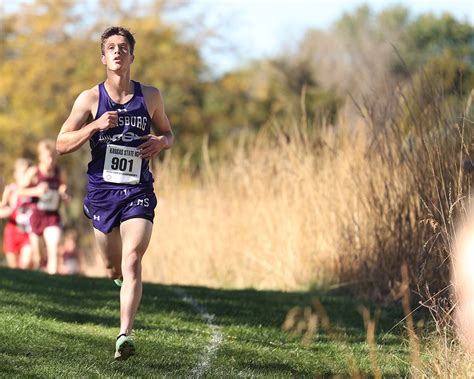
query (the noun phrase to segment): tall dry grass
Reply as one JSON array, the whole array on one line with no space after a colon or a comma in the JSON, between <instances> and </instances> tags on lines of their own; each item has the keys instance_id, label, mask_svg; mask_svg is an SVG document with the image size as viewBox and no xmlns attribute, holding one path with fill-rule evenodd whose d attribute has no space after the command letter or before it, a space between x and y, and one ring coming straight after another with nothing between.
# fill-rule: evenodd
<instances>
[{"instance_id":1,"label":"tall dry grass","mask_svg":"<svg viewBox=\"0 0 474 379\"><path fill-rule=\"evenodd\" d=\"M158 192L161 199L158 206L154 242L144 261L145 275L158 281L218 286L297 289L312 284L339 283L341 273L346 266L357 267L370 264L370 253L376 242L369 231L374 225L370 204L365 201L372 193L374 174L383 187L385 168L366 155L368 138L362 124L349 132L349 125L342 125L336 130L328 128L321 132L317 139L309 141L294 122L287 131L275 123L276 137L267 129L256 136L242 136L231 161L209 162L201 176L193 180L180 172L171 159L158 169ZM358 254L365 249L363 258Z\"/></svg>"},{"instance_id":2,"label":"tall dry grass","mask_svg":"<svg viewBox=\"0 0 474 379\"><path fill-rule=\"evenodd\" d=\"M209 159L206 140L203 144L205 164L201 173L193 177L169 156L156 170L159 201L152 243L144 261L145 279L169 283L192 284L211 286L297 289L313 285L333 285L350 284L362 293L386 300L400 283L400 264L405 261L419 290L434 293L445 287L449 281L449 252L457 207L466 192L466 182L460 170L459 160L464 148L464 120L456 118L456 110L439 95L430 83L398 90L386 104L359 104L360 117L317 129L309 127L305 117L290 117L284 121L274 120L257 134L242 134L233 145L230 159Z\"/></svg>"},{"instance_id":3,"label":"tall dry grass","mask_svg":"<svg viewBox=\"0 0 474 379\"><path fill-rule=\"evenodd\" d=\"M424 361L420 371L424 377L433 378L472 378L474 375L474 356L462 345L451 327L444 327L441 334L432 334L425 337L425 350L429 353Z\"/></svg>"}]
</instances>

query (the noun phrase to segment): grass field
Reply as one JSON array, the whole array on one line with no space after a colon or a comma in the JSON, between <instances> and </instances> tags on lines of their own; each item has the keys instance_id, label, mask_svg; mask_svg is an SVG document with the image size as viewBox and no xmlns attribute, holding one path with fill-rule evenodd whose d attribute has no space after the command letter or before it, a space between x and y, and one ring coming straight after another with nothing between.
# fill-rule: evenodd
<instances>
[{"instance_id":1,"label":"grass field","mask_svg":"<svg viewBox=\"0 0 474 379\"><path fill-rule=\"evenodd\" d=\"M124 362L113 362L114 339L118 331L118 288L109 280L78 277L52 277L36 272L24 272L0 268L0 372L2 376L65 377L185 376L236 377L270 376L275 377L352 374L351 361L362 374L372 374L364 324L357 308L358 302L348 295L313 292L290 293L286 292L245 290L220 290L198 287L177 287L149 284L144 286L144 296L135 327L137 355ZM397 310L384 308L377 331L377 346L378 364L384 376L407 375L409 368L409 353L402 327L391 328L404 316ZM329 332L320 331L312 336L308 343L303 344L301 335L282 331L282 325L290 308L297 306L307 307L315 296L319 297L329 316L332 326Z\"/></svg>"}]
</instances>

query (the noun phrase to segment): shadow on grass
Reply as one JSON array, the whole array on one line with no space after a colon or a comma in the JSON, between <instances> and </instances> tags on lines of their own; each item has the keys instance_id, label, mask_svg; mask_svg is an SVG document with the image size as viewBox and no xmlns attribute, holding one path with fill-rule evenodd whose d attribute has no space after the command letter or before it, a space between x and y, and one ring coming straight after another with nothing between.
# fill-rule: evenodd
<instances>
[{"instance_id":1,"label":"shadow on grass","mask_svg":"<svg viewBox=\"0 0 474 379\"><path fill-rule=\"evenodd\" d=\"M0 305L5 306L12 306L24 312L32 312L41 317L52 318L66 322L88 323L112 327L118 325L119 290L110 280L93 278L52 276L37 272L30 272L0 268ZM248 289L238 290L216 289L186 286L181 288L209 312L215 315L219 325L236 327L240 325L259 328L264 327L280 329L290 308L297 306L309 306L314 297L319 297L327 311L332 324L343 326L348 336L355 341L364 341L366 334L361 316L356 307L363 302L355 299L349 294L341 292L319 292L315 290L304 292L260 291ZM201 317L194 309L181 299L172 286L145 283L143 296L136 327L146 329L155 325L148 325L147 314L171 314L185 321L193 322ZM384 309L378 327L379 334L391 329L397 321L404 317L400 310ZM373 305L365 302L366 306L373 309Z\"/></svg>"}]
</instances>

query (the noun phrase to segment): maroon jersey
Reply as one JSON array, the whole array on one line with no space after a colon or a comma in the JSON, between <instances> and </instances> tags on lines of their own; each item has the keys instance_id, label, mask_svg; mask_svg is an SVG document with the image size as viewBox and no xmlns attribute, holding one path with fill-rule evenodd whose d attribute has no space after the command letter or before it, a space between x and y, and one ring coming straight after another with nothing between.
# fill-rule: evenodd
<instances>
[{"instance_id":1,"label":"maroon jersey","mask_svg":"<svg viewBox=\"0 0 474 379\"><path fill-rule=\"evenodd\" d=\"M59 208L60 203L59 186L60 186L59 167L55 166L52 176L47 176L38 169L37 175L38 179L38 184L43 183L48 183L48 189L46 193L40 197L34 198L34 202L36 203L36 208L41 211L52 212L57 212Z\"/></svg>"}]
</instances>

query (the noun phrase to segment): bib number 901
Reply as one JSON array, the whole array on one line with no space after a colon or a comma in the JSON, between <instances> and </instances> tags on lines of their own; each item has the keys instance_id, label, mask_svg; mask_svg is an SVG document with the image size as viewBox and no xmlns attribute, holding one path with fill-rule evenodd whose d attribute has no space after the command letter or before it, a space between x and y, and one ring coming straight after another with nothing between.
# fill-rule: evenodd
<instances>
[{"instance_id":1,"label":"bib number 901","mask_svg":"<svg viewBox=\"0 0 474 379\"><path fill-rule=\"evenodd\" d=\"M124 158L113 157L111 161L111 168L114 170L119 170L124 172L129 171L127 172L132 172L133 168L133 160L131 159L128 160Z\"/></svg>"},{"instance_id":2,"label":"bib number 901","mask_svg":"<svg viewBox=\"0 0 474 379\"><path fill-rule=\"evenodd\" d=\"M142 160L139 156L138 148L132 147L108 144L106 148L103 175L104 181L114 183L135 184L139 184L140 178Z\"/></svg>"}]
</instances>

